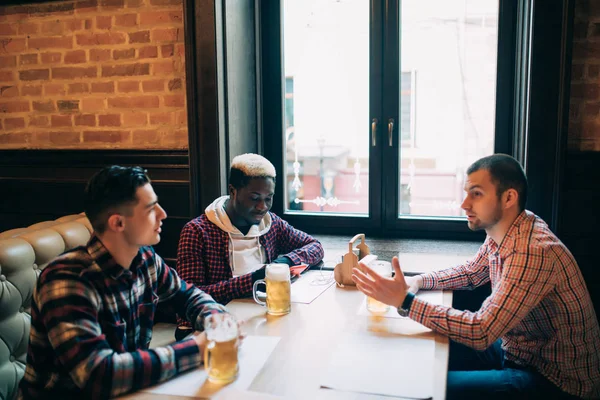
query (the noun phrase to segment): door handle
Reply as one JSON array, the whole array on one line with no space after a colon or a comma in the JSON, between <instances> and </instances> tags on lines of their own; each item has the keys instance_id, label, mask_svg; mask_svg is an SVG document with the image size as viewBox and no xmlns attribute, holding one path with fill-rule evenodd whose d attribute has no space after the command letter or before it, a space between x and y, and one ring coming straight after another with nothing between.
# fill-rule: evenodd
<instances>
[{"instance_id":1,"label":"door handle","mask_svg":"<svg viewBox=\"0 0 600 400\"><path fill-rule=\"evenodd\" d=\"M388 135L389 147L392 147L393 145L393 136L394 124L394 120L393 118L389 118L388 123Z\"/></svg>"},{"instance_id":2,"label":"door handle","mask_svg":"<svg viewBox=\"0 0 600 400\"><path fill-rule=\"evenodd\" d=\"M371 125L372 135L371 137L372 141L372 147L375 147L376 145L376 140L377 126L377 122L378 122L377 118L373 118L372 121Z\"/></svg>"}]
</instances>

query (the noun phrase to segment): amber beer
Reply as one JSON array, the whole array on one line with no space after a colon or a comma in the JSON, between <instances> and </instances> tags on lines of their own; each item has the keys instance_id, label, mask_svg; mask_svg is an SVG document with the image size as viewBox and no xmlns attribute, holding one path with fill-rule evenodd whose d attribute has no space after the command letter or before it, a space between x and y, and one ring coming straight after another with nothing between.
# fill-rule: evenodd
<instances>
[{"instance_id":1,"label":"amber beer","mask_svg":"<svg viewBox=\"0 0 600 400\"><path fill-rule=\"evenodd\" d=\"M238 356L239 336L237 323L233 317L229 314L214 314L207 317L205 321L205 329L209 342L205 350L205 367L207 371L209 381L223 384L231 382L236 379L239 369Z\"/></svg>"},{"instance_id":2,"label":"amber beer","mask_svg":"<svg viewBox=\"0 0 600 400\"><path fill-rule=\"evenodd\" d=\"M262 305L266 305L268 313L272 315L283 315L291 312L291 291L289 266L286 264L270 264L266 266L265 280L259 280L255 282L253 289L254 298L257 303ZM257 298L256 291L257 285L264 281L266 285L266 303L261 301Z\"/></svg>"}]
</instances>

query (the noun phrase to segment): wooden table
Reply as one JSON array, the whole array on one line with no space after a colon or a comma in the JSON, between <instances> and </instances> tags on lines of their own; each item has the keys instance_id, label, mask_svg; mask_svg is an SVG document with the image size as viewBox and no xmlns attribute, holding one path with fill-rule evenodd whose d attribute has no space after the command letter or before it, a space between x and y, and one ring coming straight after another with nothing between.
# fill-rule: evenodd
<instances>
[{"instance_id":1,"label":"wooden table","mask_svg":"<svg viewBox=\"0 0 600 400\"><path fill-rule=\"evenodd\" d=\"M292 312L285 316L276 317L266 314L266 310L249 299L235 300L228 304L229 310L241 320L245 321L243 330L249 335L276 336L281 338L279 343L251 385L247 390L292 399L315 399L322 400L355 399L359 400L391 399L389 397L352 393L320 388L321 378L328 366L329 355L333 352L337 343L336 339L349 332L367 332L371 330L381 330L402 322L402 319L386 318L357 317L357 310L365 296L354 287L339 288L334 284L310 304L292 304ZM449 347L448 338L431 332L427 334L435 344L435 361L432 367L434 376L434 399L445 399L445 394ZM405 269L427 271L446 267L465 260L465 256L448 255L412 254L404 260ZM127 396L132 399L152 400L166 397L142 392ZM443 304L451 306L452 298L451 292L443 292ZM178 396L167 396L173 400L185 398Z\"/></svg>"}]
</instances>

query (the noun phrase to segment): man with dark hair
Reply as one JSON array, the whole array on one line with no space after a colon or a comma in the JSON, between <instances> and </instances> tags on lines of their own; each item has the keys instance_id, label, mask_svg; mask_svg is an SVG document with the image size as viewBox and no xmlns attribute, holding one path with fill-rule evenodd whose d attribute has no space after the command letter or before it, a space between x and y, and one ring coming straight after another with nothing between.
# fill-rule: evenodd
<instances>
[{"instance_id":1,"label":"man with dark hair","mask_svg":"<svg viewBox=\"0 0 600 400\"><path fill-rule=\"evenodd\" d=\"M319 242L304 232L295 229L270 211L275 189L275 167L265 158L256 154L243 154L234 158L230 167L229 184L229 195L220 197L207 207L204 214L187 223L181 232L177 260L177 271L183 279L198 286L202 290L210 294L218 301L224 304L235 298L250 296L254 281L264 278L266 263L284 263L290 266L303 263L311 265L318 263L323 257L323 248ZM189 332L190 326L186 321L179 319L179 326L176 332L176 338L184 336Z\"/></svg>"},{"instance_id":2,"label":"man with dark hair","mask_svg":"<svg viewBox=\"0 0 600 400\"><path fill-rule=\"evenodd\" d=\"M225 308L217 303L208 295L181 280L151 248L160 241L161 226L166 214L160 205L144 169L113 166L99 171L89 182L85 194L85 212L95 231L87 245L72 250L58 257L42 271L34 291L31 312L32 319L26 371L20 387L20 395L24 398L108 398L149 386L200 365L207 340L204 333L197 332L189 338L168 346L149 349L156 306L161 302L184 315L198 331L202 330L204 318L209 314L226 312Z\"/></svg>"},{"instance_id":3,"label":"man with dark hair","mask_svg":"<svg viewBox=\"0 0 600 400\"><path fill-rule=\"evenodd\" d=\"M451 340L447 393L447 399L469 399L598 398L600 394L600 330L590 296L579 268L571 253L550 230L544 221L524 208L527 194L527 181L521 165L511 156L497 154L478 160L469 168L465 187L466 197L461 207L465 210L469 228L473 230L486 230L487 238L474 259L456 267L412 277L403 277L397 257L393 258L394 278L382 278L364 265L354 271L353 278L359 289L369 296L397 308L399 315L407 316L435 331L448 336ZM492 292L477 312L464 311L425 302L414 295L419 289L472 289L491 281Z\"/></svg>"}]
</instances>

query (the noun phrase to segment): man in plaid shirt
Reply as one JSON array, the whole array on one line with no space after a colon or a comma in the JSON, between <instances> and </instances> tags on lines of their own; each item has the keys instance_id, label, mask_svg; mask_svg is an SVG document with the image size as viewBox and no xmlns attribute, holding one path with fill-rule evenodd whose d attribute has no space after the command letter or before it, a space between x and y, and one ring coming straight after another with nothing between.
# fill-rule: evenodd
<instances>
[{"instance_id":1,"label":"man in plaid shirt","mask_svg":"<svg viewBox=\"0 0 600 400\"><path fill-rule=\"evenodd\" d=\"M355 268L353 277L359 289L371 297L397 308L400 313L452 339L447 387L447 399L548 398L600 398L600 330L591 299L580 270L571 254L540 218L524 209L527 193L527 181L522 168L514 158L504 155L494 155L478 160L469 167L465 190L467 194L462 206L466 213L470 230L486 230L487 238L474 259L459 266L414 277L403 277L397 257L393 260L395 278L379 277L365 265L360 265L372 278ZM425 302L414 295L419 289L471 289L491 281L492 292L477 312L464 311Z\"/></svg>"},{"instance_id":2,"label":"man in plaid shirt","mask_svg":"<svg viewBox=\"0 0 600 400\"><path fill-rule=\"evenodd\" d=\"M309 235L292 227L288 223L269 211L271 207L275 188L275 167L265 158L256 154L244 154L235 157L232 161L229 178L229 195L220 197L207 207L204 214L187 223L180 235L177 260L177 270L182 279L197 286L214 297L216 301L225 304L233 299L251 295L253 284L256 280L265 278L265 263L284 263L290 266L303 263L313 265L322 260L324 252L320 243ZM176 338L185 336L191 327L187 321L179 318Z\"/></svg>"},{"instance_id":3,"label":"man in plaid shirt","mask_svg":"<svg viewBox=\"0 0 600 400\"><path fill-rule=\"evenodd\" d=\"M61 255L42 271L34 291L31 314L32 319L26 371L20 386L20 398L109 398L155 384L201 364L206 338L205 333L197 332L190 338L168 346L149 349L155 311L159 301L186 316L198 331L202 331L204 318L212 313L226 312L225 308L217 303L208 295L181 280L149 246L159 243L162 222L166 216L143 169L112 166L102 170L91 179L86 189L85 211L96 232L87 244Z\"/></svg>"}]
</instances>

